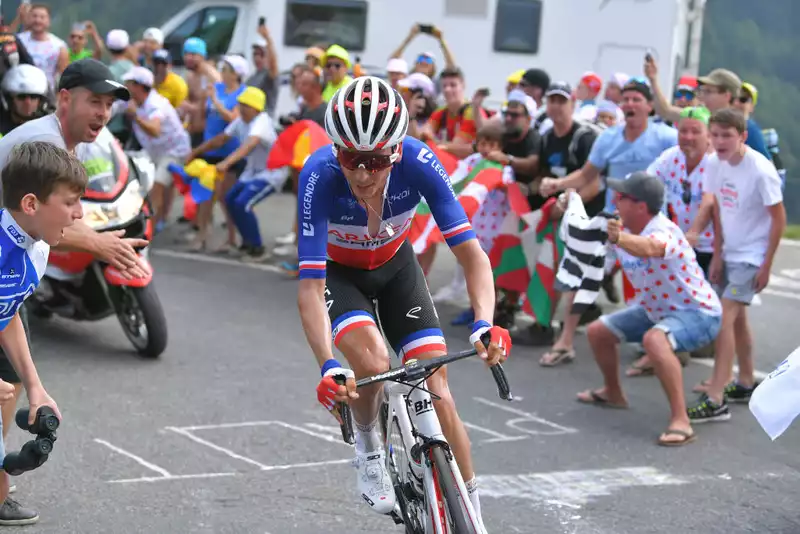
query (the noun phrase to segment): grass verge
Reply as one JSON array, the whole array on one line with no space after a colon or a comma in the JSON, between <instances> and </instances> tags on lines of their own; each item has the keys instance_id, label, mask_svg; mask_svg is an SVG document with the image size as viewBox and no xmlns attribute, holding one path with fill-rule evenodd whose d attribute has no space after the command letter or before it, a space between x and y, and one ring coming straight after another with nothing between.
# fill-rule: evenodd
<instances>
[{"instance_id":1,"label":"grass verge","mask_svg":"<svg viewBox=\"0 0 800 534\"><path fill-rule=\"evenodd\" d=\"M800 240L800 225L796 224L787 225L786 229L783 235L784 238L791 239Z\"/></svg>"}]
</instances>

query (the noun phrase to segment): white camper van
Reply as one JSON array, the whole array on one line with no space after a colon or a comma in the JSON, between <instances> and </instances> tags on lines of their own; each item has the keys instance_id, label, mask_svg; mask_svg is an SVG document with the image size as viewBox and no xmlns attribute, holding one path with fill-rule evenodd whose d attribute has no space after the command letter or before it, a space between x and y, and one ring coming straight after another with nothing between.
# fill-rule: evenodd
<instances>
[{"instance_id":1,"label":"white camper van","mask_svg":"<svg viewBox=\"0 0 800 534\"><path fill-rule=\"evenodd\" d=\"M415 23L432 24L440 28L466 78L468 91L489 86L495 104L503 99L506 77L517 69L537 67L546 69L554 80L566 80L574 85L585 71L592 70L607 79L614 71L641 76L644 57L649 51L661 65L661 83L668 88L682 74L697 74L705 0L284 0L194 0L164 24L165 44L179 65L183 41L192 35L206 40L211 57L231 53L250 54L259 18L264 16L276 46L282 72L302 61L305 48L322 43L338 44L349 50L352 57L359 56L363 65L382 67ZM410 63L422 51L433 51L442 60L435 41L430 36L420 35L409 46L405 57ZM278 113L286 112L293 104L284 86L279 97Z\"/></svg>"}]
</instances>

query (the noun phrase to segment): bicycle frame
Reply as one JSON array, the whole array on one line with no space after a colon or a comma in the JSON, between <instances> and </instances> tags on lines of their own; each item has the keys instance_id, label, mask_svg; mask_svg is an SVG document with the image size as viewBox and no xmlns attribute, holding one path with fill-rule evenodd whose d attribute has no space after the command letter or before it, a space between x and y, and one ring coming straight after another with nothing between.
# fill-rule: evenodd
<instances>
[{"instance_id":1,"label":"bicycle frame","mask_svg":"<svg viewBox=\"0 0 800 534\"><path fill-rule=\"evenodd\" d=\"M444 499L435 480L437 475L432 466L432 459L428 454L429 450L424 444L429 443L448 445L433 406L431 395L424 389L426 385L424 381L417 387L402 383L391 382L384 385L388 404L388 425L396 416L404 446L411 466L395 466L399 469L410 469L418 477L421 470L423 481L423 487L426 509L426 532L430 534L454 534L447 521ZM476 532L484 532L475 520L477 516L469 498L467 489L453 455L448 453L447 458L454 476L454 481L469 519L475 527ZM423 446L419 464L410 456L414 446ZM389 445L388 431L385 440L387 449ZM461 513L461 510L451 510L451 513Z\"/></svg>"}]
</instances>

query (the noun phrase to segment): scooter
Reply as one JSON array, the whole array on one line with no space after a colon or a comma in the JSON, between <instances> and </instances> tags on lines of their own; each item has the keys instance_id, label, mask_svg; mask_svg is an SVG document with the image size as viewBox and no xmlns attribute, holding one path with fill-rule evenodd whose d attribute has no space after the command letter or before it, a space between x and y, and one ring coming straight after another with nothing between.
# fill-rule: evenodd
<instances>
[{"instance_id":1,"label":"scooter","mask_svg":"<svg viewBox=\"0 0 800 534\"><path fill-rule=\"evenodd\" d=\"M148 358L158 358L167 346L167 324L163 309L152 281L152 272L143 278L126 279L115 267L104 263L88 253L51 250L47 269L39 287L28 301L32 314L46 318L56 315L70 319L84 321L96 321L116 314L125 334L139 353ZM153 181L154 166L151 160L142 154L125 153L119 143L108 130L104 129L93 144L81 146L78 155L91 176L85 194L81 201L84 214L83 221L97 232L125 230L125 237L153 239L153 227L150 207L147 197ZM141 261L149 266L148 256L149 246L138 251Z\"/></svg>"}]
</instances>

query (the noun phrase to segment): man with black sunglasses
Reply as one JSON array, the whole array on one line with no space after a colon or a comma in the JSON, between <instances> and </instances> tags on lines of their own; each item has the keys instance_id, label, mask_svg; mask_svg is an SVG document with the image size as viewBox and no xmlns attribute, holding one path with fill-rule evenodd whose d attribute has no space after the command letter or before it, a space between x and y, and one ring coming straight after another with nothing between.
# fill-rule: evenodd
<instances>
[{"instance_id":1,"label":"man with black sunglasses","mask_svg":"<svg viewBox=\"0 0 800 534\"><path fill-rule=\"evenodd\" d=\"M448 352L425 277L407 238L418 203L424 197L446 241L463 268L476 319L470 340L484 360L493 365L509 356L512 344L507 330L492 325L495 291L491 267L452 188L448 175L432 151L419 140L406 136L409 118L403 98L385 81L375 77L359 77L337 92L327 107L325 129L334 144L315 151L302 169L298 197L299 311L308 342L321 369L322 378L317 388L318 401L339 420L339 402L349 402L355 422L357 486L364 500L378 513L389 514L395 509L396 499L377 425L383 385L355 389L355 379L389 370L390 360L383 334L401 359L428 359ZM429 377L427 387L440 399L433 404L458 463L475 513L475 531L484 533L469 441L448 386L446 369ZM349 362L348 370L333 357L332 341ZM488 348L479 341L484 332L492 337ZM337 384L338 377L346 381L346 386Z\"/></svg>"}]
</instances>

